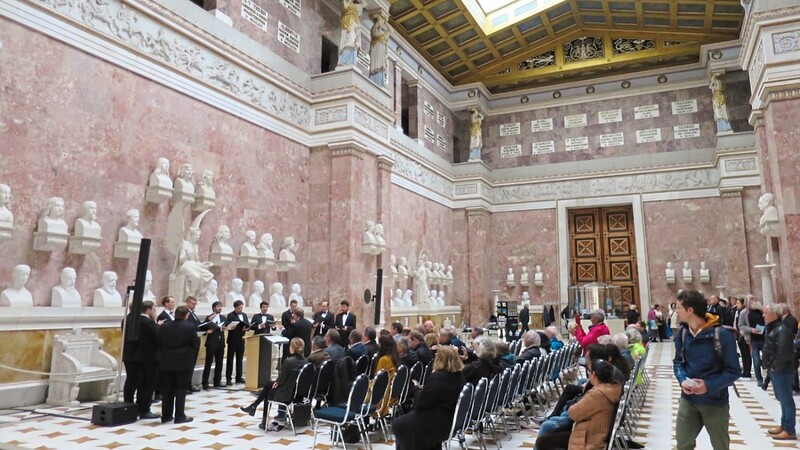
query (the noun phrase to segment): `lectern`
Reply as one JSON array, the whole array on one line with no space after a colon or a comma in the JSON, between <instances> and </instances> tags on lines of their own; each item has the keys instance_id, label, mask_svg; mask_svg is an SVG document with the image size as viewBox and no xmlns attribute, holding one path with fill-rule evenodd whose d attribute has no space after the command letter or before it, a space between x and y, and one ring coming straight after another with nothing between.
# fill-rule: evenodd
<instances>
[{"instance_id":1,"label":"lectern","mask_svg":"<svg viewBox=\"0 0 800 450\"><path fill-rule=\"evenodd\" d=\"M282 353L282 346L287 344L289 340L282 336L276 336L262 334L258 335L252 335L245 338L246 344L245 348L246 366L246 375L247 373L245 388L247 390L257 390L263 387L266 383L270 381L272 372L275 367L275 357L279 358Z\"/></svg>"}]
</instances>

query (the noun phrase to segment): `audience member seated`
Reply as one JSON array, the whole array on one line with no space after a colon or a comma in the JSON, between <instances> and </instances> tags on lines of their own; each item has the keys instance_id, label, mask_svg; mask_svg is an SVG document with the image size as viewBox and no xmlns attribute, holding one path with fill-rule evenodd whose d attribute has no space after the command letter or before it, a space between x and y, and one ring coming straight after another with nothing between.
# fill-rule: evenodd
<instances>
[{"instance_id":1,"label":"audience member seated","mask_svg":"<svg viewBox=\"0 0 800 450\"><path fill-rule=\"evenodd\" d=\"M382 370L388 372L390 381L394 376L395 372L401 363L397 349L397 345L392 336L388 334L382 334L378 340L379 348L377 354L377 362L373 374L376 374ZM381 416L388 414L388 410L392 405L387 404L378 412Z\"/></svg>"},{"instance_id":2,"label":"audience member seated","mask_svg":"<svg viewBox=\"0 0 800 450\"><path fill-rule=\"evenodd\" d=\"M496 374L501 372L501 368L496 362L496 351L494 342L487 337L479 337L472 343L476 356L475 360L464 365L463 371L465 381L475 385L484 377L490 379ZM466 360L466 351L460 351L460 357Z\"/></svg>"},{"instance_id":3,"label":"audience member seated","mask_svg":"<svg viewBox=\"0 0 800 450\"><path fill-rule=\"evenodd\" d=\"M346 353L339 343L340 341L340 335L338 331L334 329L329 329L326 333L324 339L326 344L325 351L329 355L331 360L338 360L344 358L346 355Z\"/></svg>"},{"instance_id":4,"label":"audience member seated","mask_svg":"<svg viewBox=\"0 0 800 450\"><path fill-rule=\"evenodd\" d=\"M540 346L541 340L540 336L535 330L530 330L523 335L523 345L525 346L525 350L516 359L516 364L522 364L526 361L530 361L541 357L541 350Z\"/></svg>"},{"instance_id":5,"label":"audience member seated","mask_svg":"<svg viewBox=\"0 0 800 450\"><path fill-rule=\"evenodd\" d=\"M429 333L424 336L425 343L430 350L435 353L439 346L439 336L435 333Z\"/></svg>"},{"instance_id":6,"label":"audience member seated","mask_svg":"<svg viewBox=\"0 0 800 450\"><path fill-rule=\"evenodd\" d=\"M392 322L389 332L392 337L395 341L395 342L399 342L400 339L403 335L403 328L402 324L398 322L394 322L393 324Z\"/></svg>"},{"instance_id":7,"label":"audience member seated","mask_svg":"<svg viewBox=\"0 0 800 450\"><path fill-rule=\"evenodd\" d=\"M631 368L635 367L634 366L635 362L631 353L628 347L628 335L625 333L616 333L612 338L612 343L618 348L620 353L623 358L625 358Z\"/></svg>"},{"instance_id":8,"label":"audience member seated","mask_svg":"<svg viewBox=\"0 0 800 450\"><path fill-rule=\"evenodd\" d=\"M376 341L377 334L375 328L371 327L366 327L364 331L362 341L366 349L368 357L371 358L377 353L378 349L378 345Z\"/></svg>"},{"instance_id":9,"label":"audience member seated","mask_svg":"<svg viewBox=\"0 0 800 450\"><path fill-rule=\"evenodd\" d=\"M266 426L267 418L266 401L270 399L286 403L291 402L293 399L297 375L299 370L308 362L304 356L304 342L299 336L291 339L289 346L289 350L290 356L283 361L277 380L264 386L256 400L249 406L239 408L243 411L254 416L259 404L264 403L264 410L261 423L258 427L270 431L279 431L283 429L286 411L282 408L279 409L274 421L270 425L268 430Z\"/></svg>"},{"instance_id":10,"label":"audience member seated","mask_svg":"<svg viewBox=\"0 0 800 450\"><path fill-rule=\"evenodd\" d=\"M551 344L549 336L542 330L536 330L536 331L540 338L540 346L541 356L547 355L551 350Z\"/></svg>"},{"instance_id":11,"label":"audience member seated","mask_svg":"<svg viewBox=\"0 0 800 450\"><path fill-rule=\"evenodd\" d=\"M316 335L311 340L311 348L312 350L308 357L308 361L314 364L315 368L319 369L323 362L330 359L329 353L325 351L326 347L325 338L322 336Z\"/></svg>"},{"instance_id":12,"label":"audience member seated","mask_svg":"<svg viewBox=\"0 0 800 450\"><path fill-rule=\"evenodd\" d=\"M466 348L466 344L462 341L456 337L456 334L454 328L443 328L439 330L437 345L451 345L459 349L463 347Z\"/></svg>"},{"instance_id":13,"label":"audience member seated","mask_svg":"<svg viewBox=\"0 0 800 450\"><path fill-rule=\"evenodd\" d=\"M575 423L568 444L568 449L605 449L610 428L614 420L615 408L619 401L622 392L620 386L616 384L613 378L614 368L609 362L602 360L595 360L589 373L589 381L594 387L569 409L569 416Z\"/></svg>"},{"instance_id":14,"label":"audience member seated","mask_svg":"<svg viewBox=\"0 0 800 450\"><path fill-rule=\"evenodd\" d=\"M640 358L646 354L646 350L642 342L643 338L641 333L637 330L636 325L630 325L626 330L626 334L628 337L628 346L631 355L636 362Z\"/></svg>"},{"instance_id":15,"label":"audience member seated","mask_svg":"<svg viewBox=\"0 0 800 450\"><path fill-rule=\"evenodd\" d=\"M580 315L576 315L575 320L576 327L575 330L575 336L580 345L585 351L590 345L598 343L598 338L601 336L610 334L608 327L604 322L605 318L605 312L600 309L596 309L590 315L590 320L592 324L589 328L589 332L585 332L581 323Z\"/></svg>"},{"instance_id":16,"label":"audience member seated","mask_svg":"<svg viewBox=\"0 0 800 450\"><path fill-rule=\"evenodd\" d=\"M345 352L346 356L350 357L353 361L357 361L361 356L367 356L367 350L362 340L362 335L360 331L356 330L352 330L349 336L349 340L350 344Z\"/></svg>"},{"instance_id":17,"label":"audience member seated","mask_svg":"<svg viewBox=\"0 0 800 450\"><path fill-rule=\"evenodd\" d=\"M473 327L470 333L470 337L473 341L479 337L484 335L484 331L482 328L478 327Z\"/></svg>"},{"instance_id":18,"label":"audience member seated","mask_svg":"<svg viewBox=\"0 0 800 450\"><path fill-rule=\"evenodd\" d=\"M642 337L641 340L642 344L645 346L649 343L650 339L647 329L646 323L644 321L640 321L635 324L635 326L636 330L640 333Z\"/></svg>"},{"instance_id":19,"label":"audience member seated","mask_svg":"<svg viewBox=\"0 0 800 450\"><path fill-rule=\"evenodd\" d=\"M414 450L441 449L443 441L448 438L459 395L465 383L464 376L462 372L463 364L455 349L443 346L436 353L432 373L421 389L415 381L410 395L414 398L414 410L393 420L392 428L396 437L395 448L399 450Z\"/></svg>"},{"instance_id":20,"label":"audience member seated","mask_svg":"<svg viewBox=\"0 0 800 450\"><path fill-rule=\"evenodd\" d=\"M411 346L411 342L409 338L404 336L400 336L402 337L397 341L397 345L400 358L402 364L406 366L410 369L418 360L417 353L412 350Z\"/></svg>"},{"instance_id":21,"label":"audience member seated","mask_svg":"<svg viewBox=\"0 0 800 450\"><path fill-rule=\"evenodd\" d=\"M498 358L497 357L501 369L507 369L505 368L513 369L516 363L516 359L514 355L511 354L508 344L504 342L500 341L495 343L495 348L497 352Z\"/></svg>"},{"instance_id":22,"label":"audience member seated","mask_svg":"<svg viewBox=\"0 0 800 450\"><path fill-rule=\"evenodd\" d=\"M554 351L558 350L564 346L564 343L561 341L560 334L556 326L548 326L544 331L550 341L550 350Z\"/></svg>"},{"instance_id":23,"label":"audience member seated","mask_svg":"<svg viewBox=\"0 0 800 450\"><path fill-rule=\"evenodd\" d=\"M426 343L425 335L418 331L411 332L410 338L411 346L419 361L425 366L433 360L435 355Z\"/></svg>"}]
</instances>

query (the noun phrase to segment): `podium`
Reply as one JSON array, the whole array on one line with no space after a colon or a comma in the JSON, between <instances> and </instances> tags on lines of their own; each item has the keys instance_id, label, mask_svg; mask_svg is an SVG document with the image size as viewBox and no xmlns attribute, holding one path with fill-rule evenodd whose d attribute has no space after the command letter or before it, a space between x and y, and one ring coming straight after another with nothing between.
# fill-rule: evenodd
<instances>
[{"instance_id":1,"label":"podium","mask_svg":"<svg viewBox=\"0 0 800 450\"><path fill-rule=\"evenodd\" d=\"M290 341L283 336L260 334L245 337L245 352L246 364L245 373L247 374L245 388L247 390L257 390L264 386L272 378L271 374L276 367L275 363L279 361L282 351L281 346L286 344Z\"/></svg>"}]
</instances>

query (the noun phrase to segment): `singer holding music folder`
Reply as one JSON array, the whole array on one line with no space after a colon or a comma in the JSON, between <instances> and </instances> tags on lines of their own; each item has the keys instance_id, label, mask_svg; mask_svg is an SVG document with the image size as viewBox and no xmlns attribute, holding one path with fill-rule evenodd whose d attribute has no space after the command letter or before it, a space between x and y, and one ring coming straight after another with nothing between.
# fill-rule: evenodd
<instances>
[{"instance_id":1,"label":"singer holding music folder","mask_svg":"<svg viewBox=\"0 0 800 450\"><path fill-rule=\"evenodd\" d=\"M261 312L254 315L250 323L250 329L254 330L254 335L266 334L270 334L273 328L274 328L275 320L273 316L267 313L269 304L266 302L261 302L260 305Z\"/></svg>"}]
</instances>

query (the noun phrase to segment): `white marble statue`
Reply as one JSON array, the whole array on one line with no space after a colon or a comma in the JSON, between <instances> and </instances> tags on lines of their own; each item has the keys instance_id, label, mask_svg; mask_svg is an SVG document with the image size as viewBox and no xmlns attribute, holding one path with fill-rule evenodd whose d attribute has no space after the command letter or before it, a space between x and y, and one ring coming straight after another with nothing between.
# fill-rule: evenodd
<instances>
[{"instance_id":1,"label":"white marble statue","mask_svg":"<svg viewBox=\"0 0 800 450\"><path fill-rule=\"evenodd\" d=\"M398 275L401 281L406 280L409 274L407 264L407 258L405 257L401 257L398 266Z\"/></svg>"},{"instance_id":2,"label":"white marble statue","mask_svg":"<svg viewBox=\"0 0 800 450\"><path fill-rule=\"evenodd\" d=\"M263 300L262 295L265 291L265 287L263 281L257 280L253 282L252 289L252 293L248 299L247 306L259 306Z\"/></svg>"},{"instance_id":3,"label":"white marble statue","mask_svg":"<svg viewBox=\"0 0 800 450\"><path fill-rule=\"evenodd\" d=\"M376 245L380 251L379 253L385 251L387 244L383 236L384 231L383 226L380 222L374 226L374 236Z\"/></svg>"},{"instance_id":4,"label":"white marble statue","mask_svg":"<svg viewBox=\"0 0 800 450\"><path fill-rule=\"evenodd\" d=\"M513 268L508 268L506 278L506 285L510 287L512 287L516 284L515 279L515 275L513 271Z\"/></svg>"},{"instance_id":5,"label":"white marble statue","mask_svg":"<svg viewBox=\"0 0 800 450\"><path fill-rule=\"evenodd\" d=\"M362 0L342 0L343 6L342 15L340 21L340 31L338 63L338 67L351 66L357 67L358 62L358 53L361 47L361 16L365 6Z\"/></svg>"},{"instance_id":6,"label":"white marble statue","mask_svg":"<svg viewBox=\"0 0 800 450\"><path fill-rule=\"evenodd\" d=\"M25 286L29 279L31 271L29 266L22 264L14 267L12 271L12 281L11 285L0 293L0 306L17 307L29 307L33 306L32 294L27 290Z\"/></svg>"},{"instance_id":7,"label":"white marble statue","mask_svg":"<svg viewBox=\"0 0 800 450\"><path fill-rule=\"evenodd\" d=\"M146 201L152 203L161 203L171 198L173 194L173 183L170 177L169 168L170 170L170 164L168 159L162 157L158 159L155 169L149 179L149 183L146 192Z\"/></svg>"},{"instance_id":8,"label":"white marble statue","mask_svg":"<svg viewBox=\"0 0 800 450\"><path fill-rule=\"evenodd\" d=\"M436 306L440 307L444 307L446 305L445 298L445 294L443 290L438 290L438 295L436 299Z\"/></svg>"},{"instance_id":9,"label":"white marble statue","mask_svg":"<svg viewBox=\"0 0 800 450\"><path fill-rule=\"evenodd\" d=\"M543 276L542 269L540 265L536 265L535 267L534 278L534 284L537 286L542 286L543 284Z\"/></svg>"},{"instance_id":10,"label":"white marble statue","mask_svg":"<svg viewBox=\"0 0 800 450\"><path fill-rule=\"evenodd\" d=\"M259 251L256 242L256 232L252 230L247 230L245 233L245 241L241 244L239 254L237 260L237 267L239 268L246 269L255 268L258 263L258 257Z\"/></svg>"},{"instance_id":11,"label":"white marble statue","mask_svg":"<svg viewBox=\"0 0 800 450\"><path fill-rule=\"evenodd\" d=\"M437 292L436 290L431 290L428 297L424 303L426 303L432 306L436 306Z\"/></svg>"},{"instance_id":12,"label":"white marble statue","mask_svg":"<svg viewBox=\"0 0 800 450\"><path fill-rule=\"evenodd\" d=\"M469 152L469 161L481 161L482 139L482 130L481 125L484 117L477 108L471 108L468 110L472 113L471 118Z\"/></svg>"},{"instance_id":13,"label":"white marble statue","mask_svg":"<svg viewBox=\"0 0 800 450\"><path fill-rule=\"evenodd\" d=\"M65 204L63 199L59 197L52 197L47 200L47 205L42 216L39 218L37 231L34 234L34 249L38 251L51 251L62 248L67 244L68 238L68 225L64 219L65 215Z\"/></svg>"},{"instance_id":14,"label":"white marble statue","mask_svg":"<svg viewBox=\"0 0 800 450\"><path fill-rule=\"evenodd\" d=\"M293 236L289 236L284 238L278 258L278 272L286 272L296 266L296 256L295 254L296 244Z\"/></svg>"},{"instance_id":15,"label":"white marble statue","mask_svg":"<svg viewBox=\"0 0 800 450\"><path fill-rule=\"evenodd\" d=\"M386 76L388 67L387 58L387 50L388 40L391 29L388 23L388 16L381 12L373 16L373 25L370 31L371 38L370 45L370 63L369 78L376 84L381 87L386 87Z\"/></svg>"},{"instance_id":16,"label":"white marble statue","mask_svg":"<svg viewBox=\"0 0 800 450\"><path fill-rule=\"evenodd\" d=\"M701 283L708 283L710 280L710 272L706 265L705 261L701 261L700 265L699 274Z\"/></svg>"},{"instance_id":17,"label":"white marble statue","mask_svg":"<svg viewBox=\"0 0 800 450\"><path fill-rule=\"evenodd\" d=\"M209 258L213 265L220 266L233 262L235 258L233 250L231 246L228 242L231 236L230 228L222 223L219 227L211 246L211 250Z\"/></svg>"},{"instance_id":18,"label":"white marble statue","mask_svg":"<svg viewBox=\"0 0 800 450\"><path fill-rule=\"evenodd\" d=\"M521 269L520 282L520 286L525 287L529 286L529 277L528 268L524 265Z\"/></svg>"},{"instance_id":19,"label":"white marble statue","mask_svg":"<svg viewBox=\"0 0 800 450\"><path fill-rule=\"evenodd\" d=\"M417 304L421 304L425 302L429 293L428 271L425 266L425 259L424 254L421 254L417 261L417 266L414 272L414 281L413 286L414 300Z\"/></svg>"},{"instance_id":20,"label":"white marble statue","mask_svg":"<svg viewBox=\"0 0 800 450\"><path fill-rule=\"evenodd\" d=\"M530 295L528 291L523 291L522 296L522 303L523 305L530 304Z\"/></svg>"},{"instance_id":21,"label":"white marble statue","mask_svg":"<svg viewBox=\"0 0 800 450\"><path fill-rule=\"evenodd\" d=\"M692 270L689 265L689 261L685 261L683 264L682 275L683 281L687 283L691 282L693 278Z\"/></svg>"},{"instance_id":22,"label":"white marble statue","mask_svg":"<svg viewBox=\"0 0 800 450\"><path fill-rule=\"evenodd\" d=\"M150 300L156 302L157 300L156 296L152 291L153 276L151 271L147 269L146 274L144 289L143 300Z\"/></svg>"},{"instance_id":23,"label":"white marble statue","mask_svg":"<svg viewBox=\"0 0 800 450\"><path fill-rule=\"evenodd\" d=\"M296 283L291 285L291 292L288 299L289 303L293 300L297 300L298 307L304 307L304 300L301 294L302 289L300 284Z\"/></svg>"},{"instance_id":24,"label":"white marble statue","mask_svg":"<svg viewBox=\"0 0 800 450\"><path fill-rule=\"evenodd\" d=\"M390 268L392 279L395 280L398 278L398 275L397 260L395 255L390 255Z\"/></svg>"},{"instance_id":25,"label":"white marble statue","mask_svg":"<svg viewBox=\"0 0 800 450\"><path fill-rule=\"evenodd\" d=\"M116 289L118 278L117 274L112 271L105 271L102 276L102 287L95 290L93 298L93 306L98 307L109 307L124 306L124 303L120 294Z\"/></svg>"},{"instance_id":26,"label":"white marble statue","mask_svg":"<svg viewBox=\"0 0 800 450\"><path fill-rule=\"evenodd\" d=\"M77 275L75 269L67 266L66 268L62 269L60 277L60 285L53 287L51 294L51 306L56 307L81 307L81 297L75 286Z\"/></svg>"},{"instance_id":27,"label":"white marble statue","mask_svg":"<svg viewBox=\"0 0 800 450\"><path fill-rule=\"evenodd\" d=\"M451 265L447 265L447 272L446 270L445 277L448 285L452 285L453 281L453 269Z\"/></svg>"},{"instance_id":28,"label":"white marble statue","mask_svg":"<svg viewBox=\"0 0 800 450\"><path fill-rule=\"evenodd\" d=\"M225 305L231 307L235 301L240 300L244 302L245 299L242 293L243 285L243 281L239 278L234 278L231 282L231 290L225 294Z\"/></svg>"},{"instance_id":29,"label":"white marble statue","mask_svg":"<svg viewBox=\"0 0 800 450\"><path fill-rule=\"evenodd\" d=\"M209 285L204 294L200 297L199 302L205 303L211 305L215 302L220 301L217 293L218 289L218 283L216 280L212 280Z\"/></svg>"},{"instance_id":30,"label":"white marble statue","mask_svg":"<svg viewBox=\"0 0 800 450\"><path fill-rule=\"evenodd\" d=\"M0 239L10 238L14 228L13 223L13 214L10 210L9 206L11 201L12 195L10 185L0 183Z\"/></svg>"},{"instance_id":31,"label":"white marble statue","mask_svg":"<svg viewBox=\"0 0 800 450\"><path fill-rule=\"evenodd\" d=\"M194 203L196 198L195 185L193 178L193 166L189 163L184 163L179 170L178 175L175 179L173 185L174 186L173 190L172 201L175 203L180 202L184 204L190 205Z\"/></svg>"},{"instance_id":32,"label":"white marble statue","mask_svg":"<svg viewBox=\"0 0 800 450\"><path fill-rule=\"evenodd\" d=\"M74 230L74 235L70 237L69 253L82 254L88 254L100 247L102 229L100 225L97 221L97 204L93 201L87 201L83 203L84 213L80 218L76 219Z\"/></svg>"},{"instance_id":33,"label":"white marble statue","mask_svg":"<svg viewBox=\"0 0 800 450\"><path fill-rule=\"evenodd\" d=\"M675 282L675 270L674 270L672 262L667 262L666 264L665 275L667 284L674 284Z\"/></svg>"},{"instance_id":34,"label":"white marble statue","mask_svg":"<svg viewBox=\"0 0 800 450\"><path fill-rule=\"evenodd\" d=\"M395 307L404 307L406 306L404 301L402 297L402 289L398 289L394 291L394 294L392 298L392 306Z\"/></svg>"},{"instance_id":35,"label":"white marble statue","mask_svg":"<svg viewBox=\"0 0 800 450\"><path fill-rule=\"evenodd\" d=\"M273 250L273 238L271 233L263 233L260 238L257 246L258 268L260 269L264 269L268 266L274 265L275 261L275 256Z\"/></svg>"},{"instance_id":36,"label":"white marble statue","mask_svg":"<svg viewBox=\"0 0 800 450\"><path fill-rule=\"evenodd\" d=\"M271 285L271 294L270 298L269 303L271 307L281 309L286 308L287 304L285 297L283 295L283 286L281 282L276 282Z\"/></svg>"},{"instance_id":37,"label":"white marble statue","mask_svg":"<svg viewBox=\"0 0 800 450\"><path fill-rule=\"evenodd\" d=\"M203 211L213 209L216 204L216 196L213 184L214 173L209 169L204 169L201 179L196 188L195 200L193 204L193 210L198 211Z\"/></svg>"},{"instance_id":38,"label":"white marble statue","mask_svg":"<svg viewBox=\"0 0 800 450\"><path fill-rule=\"evenodd\" d=\"M717 72L712 75L709 87L712 91L712 102L714 115L716 123L717 134L729 134L733 133L729 119L726 102L725 83L723 77L724 77L724 73Z\"/></svg>"},{"instance_id":39,"label":"white marble statue","mask_svg":"<svg viewBox=\"0 0 800 450\"><path fill-rule=\"evenodd\" d=\"M409 289L404 292L403 297L403 302L406 307L411 307L413 306L413 302L412 298L413 294L413 291Z\"/></svg>"},{"instance_id":40,"label":"white marble statue","mask_svg":"<svg viewBox=\"0 0 800 450\"><path fill-rule=\"evenodd\" d=\"M780 237L780 231L778 211L774 204L774 195L771 193L765 193L758 199L758 208L762 211L762 215L759 221L759 230L762 235L770 237Z\"/></svg>"},{"instance_id":41,"label":"white marble statue","mask_svg":"<svg viewBox=\"0 0 800 450\"><path fill-rule=\"evenodd\" d=\"M140 214L139 209L129 209L126 213L126 224L119 229L117 242L114 247L114 257L118 258L129 259L138 254L143 236L139 230Z\"/></svg>"},{"instance_id":42,"label":"white marble statue","mask_svg":"<svg viewBox=\"0 0 800 450\"><path fill-rule=\"evenodd\" d=\"M451 316L447 316L443 322L443 328L446 329L450 329L453 325L452 321Z\"/></svg>"},{"instance_id":43,"label":"white marble statue","mask_svg":"<svg viewBox=\"0 0 800 450\"><path fill-rule=\"evenodd\" d=\"M375 235L375 231L376 227L375 223L371 221L367 221L366 223L364 232L362 234L362 243L361 248L363 254L376 255L380 253L377 240Z\"/></svg>"},{"instance_id":44,"label":"white marble statue","mask_svg":"<svg viewBox=\"0 0 800 450\"><path fill-rule=\"evenodd\" d=\"M201 234L200 226L203 218L210 211L203 211L196 217L186 231L182 231L184 226L184 209L186 204L177 201L168 218L166 242L168 250L175 255L175 260L170 278L169 294L177 299L184 299L190 295L197 298L204 293L214 276L209 270L212 264L200 260L198 244Z\"/></svg>"}]
</instances>

